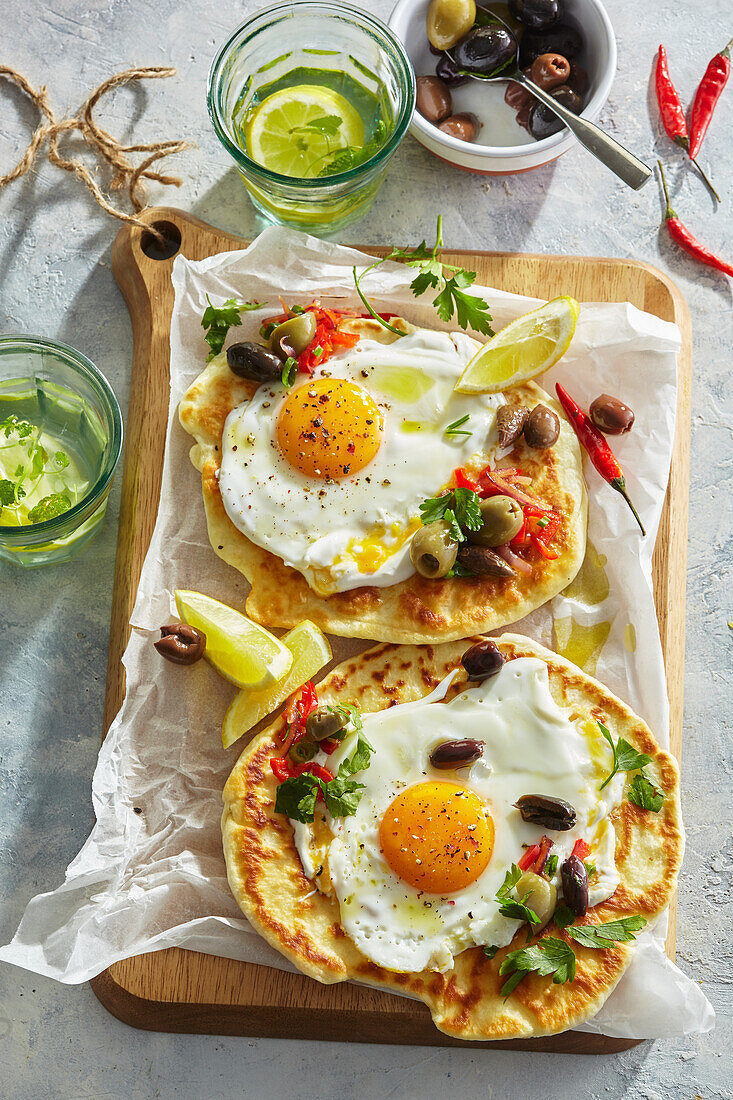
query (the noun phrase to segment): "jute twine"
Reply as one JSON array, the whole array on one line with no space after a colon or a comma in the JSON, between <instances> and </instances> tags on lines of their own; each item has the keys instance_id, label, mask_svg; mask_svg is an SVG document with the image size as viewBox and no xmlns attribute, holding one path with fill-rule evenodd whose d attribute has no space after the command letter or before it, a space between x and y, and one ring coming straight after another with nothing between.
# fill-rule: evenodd
<instances>
[{"instance_id":1,"label":"jute twine","mask_svg":"<svg viewBox=\"0 0 733 1100\"><path fill-rule=\"evenodd\" d=\"M127 188L131 205L137 215L146 205L144 180L154 180L165 185L181 186L181 178L163 174L151 168L157 161L191 147L186 141L163 141L146 144L123 145L98 125L93 116L94 109L105 94L127 83L144 79L161 79L176 75L177 69L169 67L132 68L108 78L90 95L76 116L58 121L48 101L46 85L35 90L23 75L10 66L0 65L0 78L14 83L34 104L42 117L22 158L10 172L0 177L0 189L29 172L42 147L46 142L48 159L55 165L76 175L86 186L100 207L113 217L148 230L158 237L159 233L142 219L113 206L103 193L87 167L81 161L63 156L58 146L62 135L76 131L83 139L114 171L109 187L113 191ZM129 159L127 154L149 153L136 167Z\"/></svg>"}]
</instances>

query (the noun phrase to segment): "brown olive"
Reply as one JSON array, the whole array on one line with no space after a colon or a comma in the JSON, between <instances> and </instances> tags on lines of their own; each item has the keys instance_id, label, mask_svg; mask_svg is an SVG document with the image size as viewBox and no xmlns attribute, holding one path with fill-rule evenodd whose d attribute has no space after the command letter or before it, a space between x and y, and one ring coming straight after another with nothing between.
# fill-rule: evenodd
<instances>
[{"instance_id":1,"label":"brown olive","mask_svg":"<svg viewBox=\"0 0 733 1100\"><path fill-rule=\"evenodd\" d=\"M411 559L418 573L428 578L433 579L444 577L455 564L457 553L457 545L451 538L446 525L441 520L420 528L413 537L410 549Z\"/></svg>"},{"instance_id":2,"label":"brown olive","mask_svg":"<svg viewBox=\"0 0 733 1100\"><path fill-rule=\"evenodd\" d=\"M499 495L481 501L479 505L482 519L481 526L478 530L467 532L470 542L482 547L492 547L504 545L517 535L524 522L523 511L520 505L509 496Z\"/></svg>"},{"instance_id":3,"label":"brown olive","mask_svg":"<svg viewBox=\"0 0 733 1100\"><path fill-rule=\"evenodd\" d=\"M523 433L529 414L529 410L525 405L513 406L506 404L499 408L496 419L499 447L504 448L509 446L517 440Z\"/></svg>"},{"instance_id":4,"label":"brown olive","mask_svg":"<svg viewBox=\"0 0 733 1100\"><path fill-rule=\"evenodd\" d=\"M619 435L630 431L634 423L635 417L632 409L622 401L610 395L604 393L594 400L590 406L589 413L594 424L600 431L610 435Z\"/></svg>"},{"instance_id":5,"label":"brown olive","mask_svg":"<svg viewBox=\"0 0 733 1100\"><path fill-rule=\"evenodd\" d=\"M470 680L483 680L499 673L505 662L505 658L494 641L485 639L470 648L462 655L461 662Z\"/></svg>"},{"instance_id":6,"label":"brown olive","mask_svg":"<svg viewBox=\"0 0 733 1100\"><path fill-rule=\"evenodd\" d=\"M530 91L520 84L515 81L509 81L506 88L504 98L508 106L517 111L521 110L525 106L533 106L536 100Z\"/></svg>"},{"instance_id":7,"label":"brown olive","mask_svg":"<svg viewBox=\"0 0 733 1100\"><path fill-rule=\"evenodd\" d=\"M306 721L306 730L308 737L314 741L319 741L334 737L344 729L348 720L340 713L325 706L320 706L309 715Z\"/></svg>"},{"instance_id":8,"label":"brown olive","mask_svg":"<svg viewBox=\"0 0 733 1100\"><path fill-rule=\"evenodd\" d=\"M466 112L450 116L439 124L438 128L444 132L465 142L473 142L480 132L482 124L475 114Z\"/></svg>"},{"instance_id":9,"label":"brown olive","mask_svg":"<svg viewBox=\"0 0 733 1100\"><path fill-rule=\"evenodd\" d=\"M430 755L430 764L437 769L452 769L470 765L481 757L484 741L472 739L457 739L444 742L437 746Z\"/></svg>"},{"instance_id":10,"label":"brown olive","mask_svg":"<svg viewBox=\"0 0 733 1100\"><path fill-rule=\"evenodd\" d=\"M313 312L306 311L290 318L276 327L270 337L271 348L283 361L290 357L297 357L308 347L313 340L317 325L316 318Z\"/></svg>"},{"instance_id":11,"label":"brown olive","mask_svg":"<svg viewBox=\"0 0 733 1100\"><path fill-rule=\"evenodd\" d=\"M520 878L516 884L515 891L517 898L524 901L525 905L534 912L539 919L540 924L532 924L531 929L533 934L540 932L551 920L556 908L557 898L557 887L546 878L531 871L527 871Z\"/></svg>"},{"instance_id":12,"label":"brown olive","mask_svg":"<svg viewBox=\"0 0 733 1100\"><path fill-rule=\"evenodd\" d=\"M537 794L528 794L520 797L515 804L525 822L529 822L556 831L567 831L575 825L577 818L576 810L571 804L561 799Z\"/></svg>"},{"instance_id":13,"label":"brown olive","mask_svg":"<svg viewBox=\"0 0 733 1100\"><path fill-rule=\"evenodd\" d=\"M574 914L579 917L583 916L586 912L588 907L588 884L587 871L583 862L576 855L572 855L561 865L561 880L565 902Z\"/></svg>"},{"instance_id":14,"label":"brown olive","mask_svg":"<svg viewBox=\"0 0 733 1100\"><path fill-rule=\"evenodd\" d=\"M515 571L503 558L488 547L463 542L458 548L457 561L463 568L476 575L487 575L505 578L515 577Z\"/></svg>"},{"instance_id":15,"label":"brown olive","mask_svg":"<svg viewBox=\"0 0 733 1100\"><path fill-rule=\"evenodd\" d=\"M528 130L529 132L529 121L530 115L536 103L528 102L519 109L516 116L516 122L519 126Z\"/></svg>"},{"instance_id":16,"label":"brown olive","mask_svg":"<svg viewBox=\"0 0 733 1100\"><path fill-rule=\"evenodd\" d=\"M449 49L471 30L476 19L476 0L431 0L428 10L426 23L429 42L435 49L444 50Z\"/></svg>"},{"instance_id":17,"label":"brown olive","mask_svg":"<svg viewBox=\"0 0 733 1100\"><path fill-rule=\"evenodd\" d=\"M567 86L582 99L586 96L590 86L590 80L587 71L574 60L570 61L570 73L566 82Z\"/></svg>"},{"instance_id":18,"label":"brown olive","mask_svg":"<svg viewBox=\"0 0 733 1100\"><path fill-rule=\"evenodd\" d=\"M227 350L227 362L230 369L236 376L262 383L280 379L283 369L281 359L271 351L259 344L247 341L231 345Z\"/></svg>"},{"instance_id":19,"label":"brown olive","mask_svg":"<svg viewBox=\"0 0 733 1100\"><path fill-rule=\"evenodd\" d=\"M551 53L545 53L536 58L531 65L530 77L535 84L547 91L566 83L571 71L570 64L566 58L559 54Z\"/></svg>"},{"instance_id":20,"label":"brown olive","mask_svg":"<svg viewBox=\"0 0 733 1100\"><path fill-rule=\"evenodd\" d=\"M419 76L416 81L417 91L416 106L418 111L427 121L436 124L441 122L452 114L452 97L448 86L436 76Z\"/></svg>"},{"instance_id":21,"label":"brown olive","mask_svg":"<svg viewBox=\"0 0 733 1100\"><path fill-rule=\"evenodd\" d=\"M524 437L527 444L536 449L545 449L554 445L558 439L560 428L560 422L558 416L543 404L538 404L530 413L524 428Z\"/></svg>"},{"instance_id":22,"label":"brown olive","mask_svg":"<svg viewBox=\"0 0 733 1100\"><path fill-rule=\"evenodd\" d=\"M292 745L288 755L292 762L298 764L312 760L318 751L318 746L314 741L306 737Z\"/></svg>"},{"instance_id":23,"label":"brown olive","mask_svg":"<svg viewBox=\"0 0 733 1100\"><path fill-rule=\"evenodd\" d=\"M173 663L181 665L191 665L203 657L206 644L206 637L204 633L185 623L175 623L160 628L161 638L153 643L157 651L165 658Z\"/></svg>"}]
</instances>

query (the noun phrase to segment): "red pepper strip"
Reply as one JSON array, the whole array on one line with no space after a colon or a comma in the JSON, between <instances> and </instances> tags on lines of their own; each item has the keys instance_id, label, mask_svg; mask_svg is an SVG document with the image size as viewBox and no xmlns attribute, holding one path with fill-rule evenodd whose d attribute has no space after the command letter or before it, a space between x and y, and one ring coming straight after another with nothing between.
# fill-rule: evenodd
<instances>
[{"instance_id":1,"label":"red pepper strip","mask_svg":"<svg viewBox=\"0 0 733 1100\"><path fill-rule=\"evenodd\" d=\"M632 512L641 530L642 534L646 534L643 524L627 492L623 470L605 438L593 424L588 415L581 409L560 384L556 383L556 392L559 400L577 437L588 454L592 463L601 476L618 492L623 496Z\"/></svg>"},{"instance_id":2,"label":"red pepper strip","mask_svg":"<svg viewBox=\"0 0 733 1100\"><path fill-rule=\"evenodd\" d=\"M520 870L525 871L530 868L540 854L540 844L535 844L526 850L520 859L518 860L517 865Z\"/></svg>"},{"instance_id":3,"label":"red pepper strip","mask_svg":"<svg viewBox=\"0 0 733 1100\"><path fill-rule=\"evenodd\" d=\"M691 150L685 115L680 99L669 74L666 51L663 45L660 45L656 64L655 81L657 100L666 134L678 145L686 151L716 200L720 202L720 197L713 185L695 159L696 153Z\"/></svg>"},{"instance_id":4,"label":"red pepper strip","mask_svg":"<svg viewBox=\"0 0 733 1100\"><path fill-rule=\"evenodd\" d=\"M315 687L310 680L302 687L298 696L293 696L285 712L286 724L286 734L283 746L283 755L286 756L294 744L302 740L306 732L306 719L318 705L318 701Z\"/></svg>"},{"instance_id":5,"label":"red pepper strip","mask_svg":"<svg viewBox=\"0 0 733 1100\"><path fill-rule=\"evenodd\" d=\"M331 755L339 746L340 742L331 738L325 738L319 742L319 748L324 751L327 755Z\"/></svg>"},{"instance_id":6,"label":"red pepper strip","mask_svg":"<svg viewBox=\"0 0 733 1100\"><path fill-rule=\"evenodd\" d=\"M498 470L491 470L487 467L479 477L479 486L483 496L490 496L499 494L508 496L521 504L539 508L543 511L549 510L543 503L531 497L503 478Z\"/></svg>"},{"instance_id":7,"label":"red pepper strip","mask_svg":"<svg viewBox=\"0 0 733 1100\"><path fill-rule=\"evenodd\" d=\"M531 541L542 557L547 560L556 560L559 556L559 552L552 549L544 544L538 535L532 533L531 537Z\"/></svg>"},{"instance_id":8,"label":"red pepper strip","mask_svg":"<svg viewBox=\"0 0 733 1100\"><path fill-rule=\"evenodd\" d=\"M466 488L475 492L479 490L479 485L474 479L469 476L464 468L460 467L454 470L453 477L455 481L456 487Z\"/></svg>"},{"instance_id":9,"label":"red pepper strip","mask_svg":"<svg viewBox=\"0 0 733 1100\"><path fill-rule=\"evenodd\" d=\"M697 156L718 101L728 80L731 68L730 53L733 42L733 38L710 62L698 88L693 103L691 118L690 156L693 158Z\"/></svg>"},{"instance_id":10,"label":"red pepper strip","mask_svg":"<svg viewBox=\"0 0 733 1100\"><path fill-rule=\"evenodd\" d=\"M278 782L282 782L291 776L291 768L289 762L283 757L270 758L270 766Z\"/></svg>"},{"instance_id":11,"label":"red pepper strip","mask_svg":"<svg viewBox=\"0 0 733 1100\"><path fill-rule=\"evenodd\" d=\"M539 849L539 853L532 867L533 872L540 875L544 868L553 845L553 840L544 834L540 842Z\"/></svg>"},{"instance_id":12,"label":"red pepper strip","mask_svg":"<svg viewBox=\"0 0 733 1100\"><path fill-rule=\"evenodd\" d=\"M326 768L316 763L310 762L298 766L292 769L291 774L294 776L299 776L305 773L310 774L326 783L331 781L334 777L333 773Z\"/></svg>"},{"instance_id":13,"label":"red pepper strip","mask_svg":"<svg viewBox=\"0 0 733 1100\"><path fill-rule=\"evenodd\" d=\"M680 220L671 206L665 175L660 161L658 163L666 204L666 226L670 236L678 245L695 259L728 275L733 277L733 266L720 258L700 243Z\"/></svg>"},{"instance_id":14,"label":"red pepper strip","mask_svg":"<svg viewBox=\"0 0 733 1100\"><path fill-rule=\"evenodd\" d=\"M574 846L571 854L583 861L591 854L591 847L582 839L578 839Z\"/></svg>"}]
</instances>

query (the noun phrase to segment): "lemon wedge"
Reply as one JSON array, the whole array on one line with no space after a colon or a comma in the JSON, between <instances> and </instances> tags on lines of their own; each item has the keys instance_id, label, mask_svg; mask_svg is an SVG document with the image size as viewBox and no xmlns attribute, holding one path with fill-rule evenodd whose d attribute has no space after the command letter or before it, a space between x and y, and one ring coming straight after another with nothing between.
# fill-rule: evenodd
<instances>
[{"instance_id":1,"label":"lemon wedge","mask_svg":"<svg viewBox=\"0 0 733 1100\"><path fill-rule=\"evenodd\" d=\"M315 178L329 159L329 155L348 146L362 148L365 139L363 123L359 114L343 96L329 88L317 85L299 85L275 92L262 101L249 116L245 133L247 151L252 159L271 171L296 178Z\"/></svg>"},{"instance_id":2,"label":"lemon wedge","mask_svg":"<svg viewBox=\"0 0 733 1100\"><path fill-rule=\"evenodd\" d=\"M258 690L242 690L235 696L226 713L222 728L222 741L224 748L228 748L265 716L270 713L290 695L318 672L332 657L332 651L326 638L316 625L306 619L282 638L282 642L292 654L292 667L285 678Z\"/></svg>"},{"instance_id":3,"label":"lemon wedge","mask_svg":"<svg viewBox=\"0 0 733 1100\"><path fill-rule=\"evenodd\" d=\"M455 388L459 393L496 393L534 378L547 370L560 360L567 350L574 334L580 310L579 304L573 297L563 296L551 300L542 306L516 319L499 332L480 349L467 365Z\"/></svg>"},{"instance_id":4,"label":"lemon wedge","mask_svg":"<svg viewBox=\"0 0 733 1100\"><path fill-rule=\"evenodd\" d=\"M206 639L205 657L219 673L239 687L253 689L265 687L287 676L293 661L292 653L285 645L265 629L230 607L199 592L178 590L175 594L176 605L181 619L190 625L204 632Z\"/></svg>"}]
</instances>

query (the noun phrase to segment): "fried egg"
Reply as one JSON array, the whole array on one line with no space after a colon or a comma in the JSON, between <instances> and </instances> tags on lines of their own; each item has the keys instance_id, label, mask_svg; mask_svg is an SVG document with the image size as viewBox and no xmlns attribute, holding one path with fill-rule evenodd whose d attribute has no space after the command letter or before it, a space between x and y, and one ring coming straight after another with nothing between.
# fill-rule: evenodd
<instances>
[{"instance_id":1,"label":"fried egg","mask_svg":"<svg viewBox=\"0 0 733 1100\"><path fill-rule=\"evenodd\" d=\"M338 899L341 926L366 957L379 966L401 973L450 969L455 955L472 946L509 945L521 922L501 915L496 895L511 865L519 860L525 847L538 843L544 829L523 821L514 804L523 794L538 793L564 799L576 807L577 822L571 831L551 833L559 866L581 836L590 845L597 872L590 880L589 901L592 906L612 895L620 880L615 867L615 830L608 816L623 796L623 778L618 774L601 792L598 788L610 769L610 752L595 725L559 708L551 696L546 663L533 657L509 660L498 674L442 702L454 677L454 671L426 698L363 716L364 733L374 748L370 766L355 777L365 788L355 814L334 820L320 807L312 824L293 822L297 849L305 872L321 891ZM468 738L484 741L482 755L470 766L453 771L437 770L430 765L430 753L443 741ZM353 734L326 761L333 772L355 747Z\"/></svg>"},{"instance_id":2,"label":"fried egg","mask_svg":"<svg viewBox=\"0 0 733 1100\"><path fill-rule=\"evenodd\" d=\"M421 525L419 505L448 485L455 467L485 465L496 450L496 409L505 401L501 395L459 395L453 387L479 344L468 336L419 329L389 346L364 338L353 348L334 356L311 376L299 375L291 390L272 384L260 386L250 401L232 410L225 423L219 485L224 506L232 523L252 541L299 571L318 594L326 595L364 585L387 586L405 579L414 572L409 552L411 537ZM447 427L468 414L470 420L460 427L469 434L446 434Z\"/></svg>"}]
</instances>

